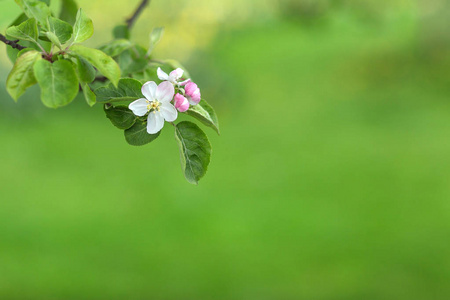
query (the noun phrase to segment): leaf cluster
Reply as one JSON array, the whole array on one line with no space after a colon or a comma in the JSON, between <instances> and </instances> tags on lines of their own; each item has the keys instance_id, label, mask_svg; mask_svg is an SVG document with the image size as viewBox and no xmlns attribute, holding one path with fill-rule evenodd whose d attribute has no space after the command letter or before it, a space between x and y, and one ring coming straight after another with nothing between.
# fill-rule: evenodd
<instances>
[{"instance_id":1,"label":"leaf cluster","mask_svg":"<svg viewBox=\"0 0 450 300\"><path fill-rule=\"evenodd\" d=\"M69 105L81 91L89 107L99 102L103 105L106 116L113 125L124 132L125 139L130 145L139 146L145 145L155 140L161 134L148 134L146 128L146 117L136 117L128 107L131 102L142 97L141 88L146 81L158 81L157 68L161 67L167 71L182 67L185 78L190 78L188 71L178 62L172 59L158 60L153 58L153 51L162 38L164 31L162 27L154 28L151 33L147 48L132 41L129 26L125 23L117 25L112 31L113 39L108 43L97 48L88 47L81 44L92 36L94 32L93 22L83 10L79 8L75 0L61 0L61 11L57 14L51 11L49 7L50 0L14 0L24 12L6 29L6 38L13 40L19 40L21 45L27 47L19 51L7 46L7 54L14 65L7 79L6 88L8 92L15 101L31 86L38 84L40 88L40 98L43 104L50 108L57 108ZM210 162L211 146L205 133L194 122L184 121L174 125L176 142L178 142L183 172L188 182L196 184L204 176ZM204 99L199 104L192 107L184 113L219 133L218 119L212 107Z\"/></svg>"}]
</instances>

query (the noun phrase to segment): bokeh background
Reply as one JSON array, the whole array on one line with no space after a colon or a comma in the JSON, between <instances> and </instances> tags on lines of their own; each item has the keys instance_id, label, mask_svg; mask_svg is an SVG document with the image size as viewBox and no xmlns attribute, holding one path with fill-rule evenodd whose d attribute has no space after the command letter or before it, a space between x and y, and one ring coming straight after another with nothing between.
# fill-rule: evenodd
<instances>
[{"instance_id":1,"label":"bokeh background","mask_svg":"<svg viewBox=\"0 0 450 300\"><path fill-rule=\"evenodd\" d=\"M39 88L32 88L16 103L5 93L5 81L12 64L7 60L4 45L0 46L0 299L371 299L450 299L450 3L445 0L334 0L223 0L153 1L133 29L133 39L146 47L152 27L166 26L165 36L154 55L161 57L181 60L202 89L202 95L215 107L221 122L221 136L206 128L214 149L208 173L198 186L190 186L182 176L173 129L166 125L158 141L143 147L131 147L105 117L100 105L90 109L81 98L65 108L48 110L39 102ZM139 1L79 0L80 5L94 21L96 35L86 44L99 45L110 40L112 27L133 12ZM14 1L0 1L0 32L20 13Z\"/></svg>"}]
</instances>

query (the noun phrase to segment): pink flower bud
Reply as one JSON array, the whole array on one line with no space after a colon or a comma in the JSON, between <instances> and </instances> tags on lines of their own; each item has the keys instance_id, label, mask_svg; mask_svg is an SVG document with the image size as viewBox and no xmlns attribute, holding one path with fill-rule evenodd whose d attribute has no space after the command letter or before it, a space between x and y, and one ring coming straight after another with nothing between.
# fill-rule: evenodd
<instances>
[{"instance_id":1,"label":"pink flower bud","mask_svg":"<svg viewBox=\"0 0 450 300\"><path fill-rule=\"evenodd\" d=\"M189 103L187 99L183 96L180 94L176 94L174 98L174 104L176 109L181 112L185 112L189 107Z\"/></svg>"},{"instance_id":2,"label":"pink flower bud","mask_svg":"<svg viewBox=\"0 0 450 300\"><path fill-rule=\"evenodd\" d=\"M190 82L186 84L185 88L185 92L190 104L193 105L195 105L199 103L201 99L201 95L200 90L196 84L192 82Z\"/></svg>"}]
</instances>

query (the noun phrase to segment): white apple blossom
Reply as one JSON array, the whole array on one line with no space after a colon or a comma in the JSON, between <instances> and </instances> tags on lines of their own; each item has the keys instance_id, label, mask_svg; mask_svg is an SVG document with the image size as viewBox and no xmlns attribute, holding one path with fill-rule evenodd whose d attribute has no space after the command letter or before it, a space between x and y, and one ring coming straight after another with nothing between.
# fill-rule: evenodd
<instances>
[{"instance_id":1,"label":"white apple blossom","mask_svg":"<svg viewBox=\"0 0 450 300\"><path fill-rule=\"evenodd\" d=\"M164 121L171 122L175 121L178 115L177 109L170 103L174 96L174 87L169 81L165 81L158 85L154 81L149 81L142 86L142 94L146 97L134 101L129 105L129 109L137 116L143 116L148 113L147 128L147 132L150 134L154 134L160 131L164 125Z\"/></svg>"},{"instance_id":2,"label":"white apple blossom","mask_svg":"<svg viewBox=\"0 0 450 300\"><path fill-rule=\"evenodd\" d=\"M164 81L168 81L174 85L177 86L182 86L186 84L191 80L189 79L179 82L184 72L181 68L178 68L174 70L168 74L166 73L159 67L157 70L157 75L159 79Z\"/></svg>"}]
</instances>

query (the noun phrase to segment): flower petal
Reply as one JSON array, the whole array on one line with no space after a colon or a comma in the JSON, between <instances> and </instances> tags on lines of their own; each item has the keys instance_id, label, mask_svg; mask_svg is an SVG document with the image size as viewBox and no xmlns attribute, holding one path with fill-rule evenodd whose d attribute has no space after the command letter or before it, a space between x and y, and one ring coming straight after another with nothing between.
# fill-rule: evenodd
<instances>
[{"instance_id":1,"label":"flower petal","mask_svg":"<svg viewBox=\"0 0 450 300\"><path fill-rule=\"evenodd\" d=\"M169 80L169 75L163 71L159 66L157 70L157 75L159 79L164 81L165 80Z\"/></svg>"},{"instance_id":2,"label":"flower petal","mask_svg":"<svg viewBox=\"0 0 450 300\"><path fill-rule=\"evenodd\" d=\"M197 83L196 85L194 82L190 82L185 85L185 89L186 95L191 96L195 93L194 92L198 89Z\"/></svg>"},{"instance_id":3,"label":"flower petal","mask_svg":"<svg viewBox=\"0 0 450 300\"><path fill-rule=\"evenodd\" d=\"M154 81L149 81L144 84L141 89L142 94L150 101L151 101L155 100L157 85Z\"/></svg>"},{"instance_id":4,"label":"flower petal","mask_svg":"<svg viewBox=\"0 0 450 300\"><path fill-rule=\"evenodd\" d=\"M147 121L147 132L150 134L154 134L158 132L163 128L164 124L164 119L161 113L162 112L155 111L150 113L149 113Z\"/></svg>"},{"instance_id":5,"label":"flower petal","mask_svg":"<svg viewBox=\"0 0 450 300\"><path fill-rule=\"evenodd\" d=\"M189 109L189 103L187 99L187 98L180 94L176 94L174 98L174 105L176 109L180 112L184 112Z\"/></svg>"},{"instance_id":6,"label":"flower petal","mask_svg":"<svg viewBox=\"0 0 450 300\"><path fill-rule=\"evenodd\" d=\"M157 87L155 96L158 101L163 102L169 102L173 99L175 91L173 86L170 82L166 81L164 81Z\"/></svg>"},{"instance_id":7,"label":"flower petal","mask_svg":"<svg viewBox=\"0 0 450 300\"><path fill-rule=\"evenodd\" d=\"M142 98L137 100L136 100L130 104L129 105L128 107L135 115L140 116L144 116L148 111L148 100L144 98Z\"/></svg>"},{"instance_id":8,"label":"flower petal","mask_svg":"<svg viewBox=\"0 0 450 300\"><path fill-rule=\"evenodd\" d=\"M184 86L190 82L192 81L190 79L186 79L188 80L185 80L179 83L180 86Z\"/></svg>"},{"instance_id":9,"label":"flower petal","mask_svg":"<svg viewBox=\"0 0 450 300\"><path fill-rule=\"evenodd\" d=\"M172 79L174 81L176 81L181 78L184 72L181 68L178 68L176 69L171 72L170 71L169 78Z\"/></svg>"},{"instance_id":10,"label":"flower petal","mask_svg":"<svg viewBox=\"0 0 450 300\"><path fill-rule=\"evenodd\" d=\"M177 119L178 113L175 107L170 103L162 103L160 109L161 107L161 111L160 112L166 121L171 122L175 121Z\"/></svg>"}]
</instances>

